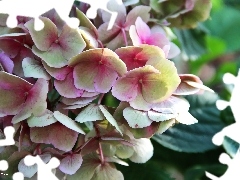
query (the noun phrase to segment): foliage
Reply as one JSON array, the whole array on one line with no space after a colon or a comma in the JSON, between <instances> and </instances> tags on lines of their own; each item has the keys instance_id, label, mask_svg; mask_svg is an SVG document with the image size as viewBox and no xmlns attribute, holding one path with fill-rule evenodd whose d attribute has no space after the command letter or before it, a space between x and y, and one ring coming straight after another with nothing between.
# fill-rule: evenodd
<instances>
[{"instance_id":1,"label":"foliage","mask_svg":"<svg viewBox=\"0 0 240 180\"><path fill-rule=\"evenodd\" d=\"M213 135L225 126L233 116L229 110L221 112L216 108L215 103L218 98L229 99L228 89L219 84L223 74L228 71L235 75L240 64L235 61L239 55L239 44L236 40L237 33L236 22L228 19L240 17L239 12L233 9L230 2L226 1L229 6L214 0L211 15L210 11L212 4L210 0L124 0L122 6L108 5L119 14L112 29L108 30L109 14L100 10L97 18L93 20L88 19L85 14L88 7L85 3L75 3L71 13L80 20L79 28L71 29L58 15L53 9L40 17L46 26L40 31L34 30L34 20L27 17L18 17L18 27L11 29L6 26L6 14L0 14L0 138L4 138L3 129L11 124L15 129L15 145L0 149L0 157L7 160L11 166L6 173L11 174L17 171L22 171L25 177L32 178L36 173L36 167L28 167L22 162L26 155L39 155L46 164L53 156L58 158L61 162L56 174L64 174L66 179L73 180L82 179L86 180L141 179L204 179L205 170L221 175L227 168L222 165L216 165L218 156L224 149L215 147L211 141ZM223 146L230 155L234 156L239 145L226 137ZM226 25L219 29L219 21L224 21ZM210 88L214 89L219 95L213 93ZM234 57L230 64L228 57ZM210 16L213 18L204 23Z\"/></svg>"}]
</instances>

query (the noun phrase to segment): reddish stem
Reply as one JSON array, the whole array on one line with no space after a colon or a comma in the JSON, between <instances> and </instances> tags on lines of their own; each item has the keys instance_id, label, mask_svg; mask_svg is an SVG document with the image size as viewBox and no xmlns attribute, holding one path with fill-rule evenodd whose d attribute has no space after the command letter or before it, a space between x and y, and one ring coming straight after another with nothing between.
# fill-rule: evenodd
<instances>
[{"instance_id":1,"label":"reddish stem","mask_svg":"<svg viewBox=\"0 0 240 180\"><path fill-rule=\"evenodd\" d=\"M102 149L101 142L99 140L99 150L101 161L102 164L104 164L104 157Z\"/></svg>"},{"instance_id":2,"label":"reddish stem","mask_svg":"<svg viewBox=\"0 0 240 180\"><path fill-rule=\"evenodd\" d=\"M104 47L103 43L99 40L96 41L99 43L100 48L104 48Z\"/></svg>"},{"instance_id":3,"label":"reddish stem","mask_svg":"<svg viewBox=\"0 0 240 180\"><path fill-rule=\"evenodd\" d=\"M100 105L102 100L104 96L104 93L100 94L98 101L98 105Z\"/></svg>"},{"instance_id":4,"label":"reddish stem","mask_svg":"<svg viewBox=\"0 0 240 180\"><path fill-rule=\"evenodd\" d=\"M126 29L122 28L121 29L123 36L125 44L125 46L128 46L128 44L125 30Z\"/></svg>"},{"instance_id":5,"label":"reddish stem","mask_svg":"<svg viewBox=\"0 0 240 180\"><path fill-rule=\"evenodd\" d=\"M104 164L104 157L102 149L101 143L99 140L99 152L101 160L101 163ZM94 126L96 133L98 139L100 139L101 136L96 122L94 122Z\"/></svg>"}]
</instances>

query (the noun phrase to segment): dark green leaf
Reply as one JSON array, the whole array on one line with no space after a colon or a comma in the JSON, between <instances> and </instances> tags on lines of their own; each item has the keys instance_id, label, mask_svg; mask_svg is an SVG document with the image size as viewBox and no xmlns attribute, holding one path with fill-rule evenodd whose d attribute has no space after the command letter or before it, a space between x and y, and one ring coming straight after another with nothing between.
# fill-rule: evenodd
<instances>
[{"instance_id":1,"label":"dark green leaf","mask_svg":"<svg viewBox=\"0 0 240 180\"><path fill-rule=\"evenodd\" d=\"M190 59L195 59L206 52L204 38L205 34L199 27L198 29L190 30L175 30L174 32L176 33L177 37L181 44L182 48L182 49Z\"/></svg>"},{"instance_id":2,"label":"dark green leaf","mask_svg":"<svg viewBox=\"0 0 240 180\"><path fill-rule=\"evenodd\" d=\"M240 144L230 138L226 136L224 137L223 146L228 154L233 157L234 157L240 147Z\"/></svg>"},{"instance_id":3,"label":"dark green leaf","mask_svg":"<svg viewBox=\"0 0 240 180\"><path fill-rule=\"evenodd\" d=\"M212 165L200 166L196 166L191 168L186 171L184 178L184 180L201 180L199 179L203 180L208 179L205 175L205 171L210 172L215 175L219 177L226 171L227 167L228 166L220 164L218 165Z\"/></svg>"},{"instance_id":4,"label":"dark green leaf","mask_svg":"<svg viewBox=\"0 0 240 180\"><path fill-rule=\"evenodd\" d=\"M145 179L154 180L174 180L174 178L171 178L169 174L162 168L161 169L161 164L157 161L156 161L151 160L146 163L142 164L138 164L130 162L129 163L129 167L121 166L122 165L117 165L117 169L121 171L123 173L124 177L125 180L147 180Z\"/></svg>"}]
</instances>

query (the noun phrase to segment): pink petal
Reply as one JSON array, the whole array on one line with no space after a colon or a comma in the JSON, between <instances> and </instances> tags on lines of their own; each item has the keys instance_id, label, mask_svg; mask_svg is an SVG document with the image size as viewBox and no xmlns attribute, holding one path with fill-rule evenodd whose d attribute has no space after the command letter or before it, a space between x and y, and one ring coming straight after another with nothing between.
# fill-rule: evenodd
<instances>
[{"instance_id":1,"label":"pink petal","mask_svg":"<svg viewBox=\"0 0 240 180\"><path fill-rule=\"evenodd\" d=\"M148 111L151 109L152 105L152 103L148 103L143 97L139 89L138 92L138 93L135 99L129 102L130 106L134 108L135 109L139 110Z\"/></svg>"},{"instance_id":2,"label":"pink petal","mask_svg":"<svg viewBox=\"0 0 240 180\"><path fill-rule=\"evenodd\" d=\"M149 20L150 16L149 11L150 13L151 8L148 6L144 6L140 5L135 7L128 13L128 14L126 18L125 29L128 30L131 25L134 25L138 17L139 17L145 22L147 22Z\"/></svg>"},{"instance_id":3,"label":"pink petal","mask_svg":"<svg viewBox=\"0 0 240 180\"><path fill-rule=\"evenodd\" d=\"M138 91L138 78L129 78L123 77L118 79L113 86L112 91L113 96L122 101L131 101L136 98Z\"/></svg>"},{"instance_id":4,"label":"pink petal","mask_svg":"<svg viewBox=\"0 0 240 180\"><path fill-rule=\"evenodd\" d=\"M89 92L95 92L95 90L94 83L93 83L95 78L97 74L97 65L96 63L92 63L86 62L84 63L80 63L80 64L75 66L73 72L74 83L75 87L79 89L83 89Z\"/></svg>"},{"instance_id":5,"label":"pink petal","mask_svg":"<svg viewBox=\"0 0 240 180\"><path fill-rule=\"evenodd\" d=\"M2 53L4 52L0 53L0 64L3 68L3 71L5 71L9 73L12 73L14 65L12 60L4 53Z\"/></svg>"},{"instance_id":6,"label":"pink petal","mask_svg":"<svg viewBox=\"0 0 240 180\"><path fill-rule=\"evenodd\" d=\"M34 19L31 20L26 23L25 24L25 25L28 29L31 36L34 42L34 43L39 50L43 51L47 51L50 47L58 38L58 33L56 25L49 19L45 17L40 17L40 18L44 23L45 24L44 28L40 31L36 31L34 28Z\"/></svg>"},{"instance_id":7,"label":"pink petal","mask_svg":"<svg viewBox=\"0 0 240 180\"><path fill-rule=\"evenodd\" d=\"M133 25L131 25L129 30L129 34L131 39L134 46L140 46L138 45L143 44L141 39L140 38L138 34L135 26Z\"/></svg>"},{"instance_id":8,"label":"pink petal","mask_svg":"<svg viewBox=\"0 0 240 180\"><path fill-rule=\"evenodd\" d=\"M108 22L101 24L98 29L99 40L103 42L104 43L108 42L114 38L115 37L121 32L121 29L117 26L113 26L113 28L109 30L107 30L108 26Z\"/></svg>"},{"instance_id":9,"label":"pink petal","mask_svg":"<svg viewBox=\"0 0 240 180\"><path fill-rule=\"evenodd\" d=\"M94 86L96 90L96 92L103 93L107 93L111 88L113 84L116 80L118 76L118 75L114 70L110 69L107 67L103 65L101 66L99 66L97 75L96 76L94 80Z\"/></svg>"},{"instance_id":10,"label":"pink petal","mask_svg":"<svg viewBox=\"0 0 240 180\"><path fill-rule=\"evenodd\" d=\"M81 89L77 89L74 85L73 73L71 73L73 72L69 73L63 81L57 80L54 81L54 85L56 89L62 97L63 96L69 98L74 98L79 97L83 94L84 90Z\"/></svg>"},{"instance_id":11,"label":"pink petal","mask_svg":"<svg viewBox=\"0 0 240 180\"><path fill-rule=\"evenodd\" d=\"M68 60L74 56L75 56L83 51L83 50L86 46L86 44L81 35L78 31L79 30L71 28L67 25L66 24L63 28L61 33L58 39L61 47L63 56Z\"/></svg>"},{"instance_id":12,"label":"pink petal","mask_svg":"<svg viewBox=\"0 0 240 180\"><path fill-rule=\"evenodd\" d=\"M27 47L23 46L20 46L19 50L17 55L12 59L14 63L14 66L13 73L19 76L24 77L24 75L22 65L22 61L25 57L34 58L34 55L31 49Z\"/></svg>"},{"instance_id":13,"label":"pink petal","mask_svg":"<svg viewBox=\"0 0 240 180\"><path fill-rule=\"evenodd\" d=\"M25 103L27 92L32 88L32 84L31 84L26 81L25 80L13 75L0 71L0 117L2 117L8 115L16 115L22 108L24 103Z\"/></svg>"},{"instance_id":14,"label":"pink petal","mask_svg":"<svg viewBox=\"0 0 240 180\"><path fill-rule=\"evenodd\" d=\"M80 168L83 161L82 156L79 154L71 154L62 159L60 164L59 168L63 173L70 174L70 175L75 174L78 169Z\"/></svg>"},{"instance_id":15,"label":"pink petal","mask_svg":"<svg viewBox=\"0 0 240 180\"><path fill-rule=\"evenodd\" d=\"M51 144L56 148L62 150L66 152L72 150L72 149L76 142L77 141L78 133L70 129L58 122L55 123L48 126L42 127L36 127L30 128L30 137L33 142L38 143Z\"/></svg>"},{"instance_id":16,"label":"pink petal","mask_svg":"<svg viewBox=\"0 0 240 180\"><path fill-rule=\"evenodd\" d=\"M0 49L11 58L17 57L15 56L19 53L19 49L20 49L22 45L18 42L16 42L16 41L12 39L0 38Z\"/></svg>"},{"instance_id":17,"label":"pink petal","mask_svg":"<svg viewBox=\"0 0 240 180\"><path fill-rule=\"evenodd\" d=\"M49 74L56 79L61 81L65 79L67 75L68 74L73 71L73 68L68 66L67 66L60 68L55 68L48 66L43 60L42 63L44 67Z\"/></svg>"},{"instance_id":18,"label":"pink petal","mask_svg":"<svg viewBox=\"0 0 240 180\"><path fill-rule=\"evenodd\" d=\"M168 58L169 58L170 45L166 45L162 48L165 54L165 57Z\"/></svg>"},{"instance_id":19,"label":"pink petal","mask_svg":"<svg viewBox=\"0 0 240 180\"><path fill-rule=\"evenodd\" d=\"M154 45L159 47L162 48L166 45L168 45L170 43L166 36L164 34L160 33L155 33L151 34L151 36L146 40L146 44Z\"/></svg>"},{"instance_id":20,"label":"pink petal","mask_svg":"<svg viewBox=\"0 0 240 180\"><path fill-rule=\"evenodd\" d=\"M116 53L122 61L126 64L128 72L129 71L143 66L147 63L146 62L148 59L140 57L138 57L142 55L143 48L141 47L127 46L129 47L126 47L120 48L115 51Z\"/></svg>"},{"instance_id":21,"label":"pink petal","mask_svg":"<svg viewBox=\"0 0 240 180\"><path fill-rule=\"evenodd\" d=\"M47 102L46 102L48 90L48 81L47 81L44 79L38 79L37 81L32 88L28 92L26 102L25 102L23 107L19 113L13 117L12 123L17 123L29 117L33 114L33 115L38 116L42 115L45 111L47 107Z\"/></svg>"},{"instance_id":22,"label":"pink petal","mask_svg":"<svg viewBox=\"0 0 240 180\"><path fill-rule=\"evenodd\" d=\"M169 98L162 102L154 104L152 107L152 109L158 112L169 114L173 114L177 115L179 113L184 111L188 111L190 106L190 105L186 99L176 96L170 96Z\"/></svg>"},{"instance_id":23,"label":"pink petal","mask_svg":"<svg viewBox=\"0 0 240 180\"><path fill-rule=\"evenodd\" d=\"M141 40L143 44L145 44L148 38L151 34L150 28L148 26L139 16L136 20L135 24L137 33Z\"/></svg>"},{"instance_id":24,"label":"pink petal","mask_svg":"<svg viewBox=\"0 0 240 180\"><path fill-rule=\"evenodd\" d=\"M115 35L113 39L109 42L107 44L106 48L108 48L112 50L115 50L120 47L126 46L126 44L124 40L124 37L122 31L121 31L116 35ZM127 40L128 42L128 38L127 36Z\"/></svg>"},{"instance_id":25,"label":"pink petal","mask_svg":"<svg viewBox=\"0 0 240 180\"><path fill-rule=\"evenodd\" d=\"M199 77L192 74L180 74L179 76L181 80L181 82L177 88L174 92L173 94L176 95L186 95L193 94L197 93L200 89L190 85L185 82L186 81L190 81L195 82L199 84L203 84Z\"/></svg>"},{"instance_id":26,"label":"pink petal","mask_svg":"<svg viewBox=\"0 0 240 180\"><path fill-rule=\"evenodd\" d=\"M97 49L92 49L84 52L72 58L69 63L70 66L75 66L73 71L74 81L75 86L79 89L83 89L89 92L95 92L96 90L100 92L105 92L109 91L114 81L116 80L117 76L122 76L126 73L127 69L125 63L120 59L119 58L116 53L115 53L109 49L105 48L99 48ZM107 76L108 78L104 77Z\"/></svg>"},{"instance_id":27,"label":"pink petal","mask_svg":"<svg viewBox=\"0 0 240 180\"><path fill-rule=\"evenodd\" d=\"M193 10L195 2L194 0L186 0L185 5L186 10L190 11Z\"/></svg>"},{"instance_id":28,"label":"pink petal","mask_svg":"<svg viewBox=\"0 0 240 180\"><path fill-rule=\"evenodd\" d=\"M155 26L151 27L151 34L160 33L166 36L166 31L159 25L153 25Z\"/></svg>"}]
</instances>

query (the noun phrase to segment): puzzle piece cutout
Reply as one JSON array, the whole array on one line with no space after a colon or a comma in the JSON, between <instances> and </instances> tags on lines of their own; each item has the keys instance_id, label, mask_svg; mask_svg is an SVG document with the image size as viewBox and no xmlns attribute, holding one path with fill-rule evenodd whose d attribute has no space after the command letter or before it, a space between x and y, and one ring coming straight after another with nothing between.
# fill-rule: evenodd
<instances>
[{"instance_id":1,"label":"puzzle piece cutout","mask_svg":"<svg viewBox=\"0 0 240 180\"><path fill-rule=\"evenodd\" d=\"M0 163L0 171L6 171L8 168L8 162L5 160L1 160Z\"/></svg>"},{"instance_id":2,"label":"puzzle piece cutout","mask_svg":"<svg viewBox=\"0 0 240 180\"><path fill-rule=\"evenodd\" d=\"M229 73L226 73L223 78L223 81L227 84L234 84L234 88L229 102L221 100L218 100L216 103L218 109L222 110L226 108L229 105L232 110L232 112L234 116L236 122L224 128L213 137L213 143L217 145L221 145L223 143L224 137L224 136L228 136L229 137L240 144L240 137L239 133L240 125L240 108L239 110L240 104L240 93L239 95L240 89L240 69L237 76L238 77L236 77Z\"/></svg>"},{"instance_id":3,"label":"puzzle piece cutout","mask_svg":"<svg viewBox=\"0 0 240 180\"><path fill-rule=\"evenodd\" d=\"M122 0L103 0L99 1L95 0L78 0L78 1L86 3L91 5L91 6L86 13L87 17L91 19L92 19L96 18L97 14L97 10L100 9L101 9L111 14L111 16L108 27L108 30L112 28L117 17L118 13L110 10L108 9L108 5L110 2L111 1L116 1L118 5L122 5L123 4Z\"/></svg>"},{"instance_id":4,"label":"puzzle piece cutout","mask_svg":"<svg viewBox=\"0 0 240 180\"><path fill-rule=\"evenodd\" d=\"M50 0L0 0L0 13L6 14L10 14L6 22L8 27L12 28L16 27L18 23L17 18L17 16L22 16L31 17L35 19L34 26L35 30L40 30L44 28L44 24L39 18L39 16L43 14L52 9L55 9L56 11L59 15L69 26L73 28L77 28L79 24L79 20L76 18L70 18L69 16L74 0L65 0L61 1L55 0L48 1ZM98 9L102 9L106 11L111 14L111 18L109 24L108 29L112 28L117 16L117 12L114 12L108 9L108 4L110 0L78 0L78 1L86 3L92 6L88 9L87 14L87 15L90 19L94 19L96 17ZM120 5L122 4L122 0L113 0L116 1Z\"/></svg>"},{"instance_id":5,"label":"puzzle piece cutout","mask_svg":"<svg viewBox=\"0 0 240 180\"><path fill-rule=\"evenodd\" d=\"M8 168L8 162L5 160L0 160L0 171L6 171ZM22 173L21 172L17 172L13 174L12 179L15 180L24 180L24 177ZM0 173L2 175L8 176L8 174L2 173Z\"/></svg>"},{"instance_id":6,"label":"puzzle piece cutout","mask_svg":"<svg viewBox=\"0 0 240 180\"><path fill-rule=\"evenodd\" d=\"M0 142L0 146L7 146L14 145L15 143L14 138L13 140L15 129L11 126L7 126L4 130L5 137L6 137L5 139L1 139Z\"/></svg>"},{"instance_id":7,"label":"puzzle piece cutout","mask_svg":"<svg viewBox=\"0 0 240 180\"><path fill-rule=\"evenodd\" d=\"M17 20L17 16L21 16L32 17L35 19L35 28L36 30L40 30L44 27L44 23L39 19L39 16L48 11L54 8L55 8L57 12L62 19L67 22L70 27L76 27L79 23L79 21L73 20L68 16L72 7L74 0L65 0L61 3L57 0L50 0L52 1L46 0L1 0L0 3L0 13L9 14L9 16L7 20L7 26L11 28L12 28L16 27L18 23Z\"/></svg>"},{"instance_id":8,"label":"puzzle piece cutout","mask_svg":"<svg viewBox=\"0 0 240 180\"><path fill-rule=\"evenodd\" d=\"M58 178L52 173L52 169L53 169L57 168L60 164L60 161L56 158L55 157L51 158L49 162L46 164L44 163L40 157L39 155L35 156L27 155L24 159L24 163L28 166L33 166L31 165L37 164L38 168L38 170L37 174L38 180L44 180L49 179L54 180L58 180Z\"/></svg>"},{"instance_id":9,"label":"puzzle piece cutout","mask_svg":"<svg viewBox=\"0 0 240 180\"><path fill-rule=\"evenodd\" d=\"M234 86L231 97L229 102L221 100L217 100L216 104L219 110L223 110L224 109L228 106L231 108L236 122L222 129L220 132L216 133L212 139L213 143L217 145L221 145L223 142L225 136L229 137L235 141L240 144L240 138L239 134L240 124L240 113L239 109L240 105L240 94L239 96L240 88L240 69L239 69L237 77L229 73L226 73L223 78L224 83L229 84L233 84ZM206 176L213 180L239 180L240 178L240 173L239 169L240 165L240 147L232 160L226 153L222 153L220 156L219 161L223 164L229 165L228 166L228 168L224 175L220 176L222 177L217 177L207 172L205 172Z\"/></svg>"},{"instance_id":10,"label":"puzzle piece cutout","mask_svg":"<svg viewBox=\"0 0 240 180\"><path fill-rule=\"evenodd\" d=\"M0 142L0 146L5 146L14 145L15 143L14 138L13 140L15 130L14 127L10 126L6 126L4 130L4 134L6 138L5 139L1 139ZM0 171L5 171L7 170L9 166L7 161L5 160L0 160ZM22 173L20 172L16 172L15 174L14 172L12 179L15 180L24 180L24 177ZM2 172L0 174L3 175L8 176L7 172L6 174Z\"/></svg>"},{"instance_id":11,"label":"puzzle piece cutout","mask_svg":"<svg viewBox=\"0 0 240 180\"><path fill-rule=\"evenodd\" d=\"M226 153L222 153L220 156L219 161L223 164L229 165L228 166L228 168L226 172L221 177L217 177L207 172L206 171L206 176L212 180L239 180L240 178L240 170L239 172L240 164L240 149L238 149L238 151L233 159L230 158Z\"/></svg>"}]
</instances>

